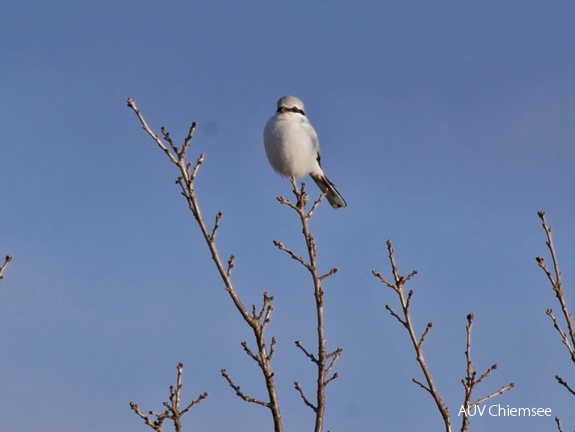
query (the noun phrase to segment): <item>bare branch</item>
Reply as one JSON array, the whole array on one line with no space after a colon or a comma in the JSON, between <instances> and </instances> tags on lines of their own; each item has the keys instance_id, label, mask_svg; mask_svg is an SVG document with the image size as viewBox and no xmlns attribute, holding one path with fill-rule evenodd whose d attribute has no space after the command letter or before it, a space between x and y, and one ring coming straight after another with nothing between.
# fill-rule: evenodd
<instances>
[{"instance_id":1,"label":"bare branch","mask_svg":"<svg viewBox=\"0 0 575 432\"><path fill-rule=\"evenodd\" d=\"M229 384L235 391L237 396L238 396L248 403L253 403L261 405L270 408L270 403L245 395L241 390L240 387L235 384L225 369L222 369L221 372L222 376L227 380Z\"/></svg>"},{"instance_id":2,"label":"bare branch","mask_svg":"<svg viewBox=\"0 0 575 432\"><path fill-rule=\"evenodd\" d=\"M413 382L417 384L425 390L432 396L441 415L444 421L446 431L451 432L451 416L448 408L443 401L435 384L431 373L425 359L423 351L423 343L433 325L429 322L420 339L416 335L413 326L410 311L410 303L413 296L412 290L405 296L405 284L417 274L417 271L413 271L406 277L401 276L395 260L395 251L392 243L389 239L387 242L388 255L394 282L390 281L381 275L378 271L374 270L371 272L398 295L401 306L401 315L393 310L388 304L385 308L405 327L409 334L413 346L417 355L417 360L424 375L426 384L414 378Z\"/></svg>"},{"instance_id":3,"label":"bare branch","mask_svg":"<svg viewBox=\"0 0 575 432\"><path fill-rule=\"evenodd\" d=\"M410 310L411 301L414 295L413 289L406 294L405 286L417 273L416 269L406 277L401 276L395 260L395 251L392 244L388 239L387 245L390 264L394 282L387 279L374 269L372 273L397 294L401 305L401 313L396 312L387 304L386 309L407 329L413 346L417 355L417 360L425 378L425 383L415 378L411 379L432 396L443 419L446 432L452 432L451 415L448 408L443 401L435 384L431 373L424 356L423 345L433 326L432 322L428 323L419 340L414 330ZM493 366L476 381L477 372L471 360L471 329L473 324L474 314L467 315L468 325L466 326L467 334L466 354L467 362L467 377L461 381L466 391L464 406L469 407L473 388L496 369L497 365ZM477 404L503 393L513 387L513 382L509 385L474 403ZM469 426L469 419L466 410L461 431L466 432Z\"/></svg>"},{"instance_id":4,"label":"bare branch","mask_svg":"<svg viewBox=\"0 0 575 432\"><path fill-rule=\"evenodd\" d=\"M432 395L433 397L433 393L431 389L425 385L415 378L412 378L412 381L417 384Z\"/></svg>"},{"instance_id":5,"label":"bare branch","mask_svg":"<svg viewBox=\"0 0 575 432\"><path fill-rule=\"evenodd\" d=\"M144 130L155 140L159 147L163 150L173 163L177 163L178 158L169 150L161 140L158 135L153 132L147 123L140 111L137 107L134 99L128 97L128 106L135 112L139 119L142 125Z\"/></svg>"},{"instance_id":6,"label":"bare branch","mask_svg":"<svg viewBox=\"0 0 575 432\"><path fill-rule=\"evenodd\" d=\"M470 426L469 409L475 406L477 406L494 397L500 395L514 387L515 383L511 383L508 385L503 387L497 391L472 403L471 400L473 391L477 385L490 375L493 371L497 369L497 364L492 365L485 373L481 375L479 379L476 379L477 373L476 368L473 364L471 357L471 333L474 321L474 314L468 314L467 317L468 323L466 327L467 338L465 355L466 353L467 375L462 381L464 387L465 393L463 406L465 407L462 424L461 432L467 432Z\"/></svg>"},{"instance_id":7,"label":"bare branch","mask_svg":"<svg viewBox=\"0 0 575 432\"><path fill-rule=\"evenodd\" d=\"M559 432L563 432L562 425L560 420L559 417L555 417L555 419L557 426Z\"/></svg>"},{"instance_id":8,"label":"bare branch","mask_svg":"<svg viewBox=\"0 0 575 432\"><path fill-rule=\"evenodd\" d=\"M330 382L338 378L339 377L339 373L337 372L333 374L330 378L325 381L325 385L327 386Z\"/></svg>"},{"instance_id":9,"label":"bare branch","mask_svg":"<svg viewBox=\"0 0 575 432\"><path fill-rule=\"evenodd\" d=\"M307 214L306 216L308 219L312 217L314 213L318 206L321 202L327 195L327 191L323 193L322 194L316 201L315 201L310 210ZM303 186L302 189L303 191Z\"/></svg>"},{"instance_id":10,"label":"bare branch","mask_svg":"<svg viewBox=\"0 0 575 432\"><path fill-rule=\"evenodd\" d=\"M334 366L339 360L343 351L342 347L337 349L337 350L327 355L327 358L331 360L330 364L326 367L326 374L329 374Z\"/></svg>"},{"instance_id":11,"label":"bare branch","mask_svg":"<svg viewBox=\"0 0 575 432\"><path fill-rule=\"evenodd\" d=\"M220 221L223 216L223 214L220 210L216 216L215 220L214 227L210 236L210 240L213 241L215 241L216 237L217 229L218 231Z\"/></svg>"},{"instance_id":12,"label":"bare branch","mask_svg":"<svg viewBox=\"0 0 575 432\"><path fill-rule=\"evenodd\" d=\"M567 382L564 381L560 376L556 375L555 378L559 384L565 387L569 392L575 396L575 390L570 387Z\"/></svg>"},{"instance_id":13,"label":"bare branch","mask_svg":"<svg viewBox=\"0 0 575 432\"><path fill-rule=\"evenodd\" d=\"M281 242L274 240L273 242L276 247L285 252L289 255L291 256L291 258L297 261L301 264L307 269L310 270L310 265L301 257L296 254L290 249L281 243Z\"/></svg>"},{"instance_id":14,"label":"bare branch","mask_svg":"<svg viewBox=\"0 0 575 432\"><path fill-rule=\"evenodd\" d=\"M476 381L478 385L481 382L491 374L491 372L492 372L498 368L498 364L493 364L482 376L481 374L480 378Z\"/></svg>"},{"instance_id":15,"label":"bare branch","mask_svg":"<svg viewBox=\"0 0 575 432\"><path fill-rule=\"evenodd\" d=\"M5 270L11 262L13 260L13 256L9 255L8 254L5 258L5 262L4 263L0 268L0 282L4 277L4 275L3 274Z\"/></svg>"},{"instance_id":16,"label":"bare branch","mask_svg":"<svg viewBox=\"0 0 575 432\"><path fill-rule=\"evenodd\" d=\"M294 382L295 388L299 393L303 400L305 404L309 407L315 412L317 412L317 407L309 401L305 395L305 394L299 383L300 382Z\"/></svg>"},{"instance_id":17,"label":"bare branch","mask_svg":"<svg viewBox=\"0 0 575 432\"><path fill-rule=\"evenodd\" d=\"M192 123L181 149L175 145L166 129L162 128L163 139L169 144L169 149L151 129L133 99L129 98L128 105L136 114L146 132L150 135L169 158L171 162L177 166L180 174L175 182L180 186L182 194L186 199L190 210L197 222L208 247L219 274L232 301L244 320L253 331L258 349L257 355L250 351L245 344L244 349L248 355L257 361L263 376L270 400L270 402L264 402L254 399L248 401L262 404L270 409L274 423L274 432L283 432L282 417L271 364L272 352L268 353L268 349L265 337L265 327L270 322L272 309L264 299L265 316L252 314L245 307L235 289L231 279L231 273L234 266L234 255L231 255L226 267L221 258L215 241L222 217L222 212L217 213L212 231L208 229L202 214L194 183L199 171L205 160L205 155L201 154L193 167L191 163L186 162L186 156L191 145L194 133L197 128L197 123ZM228 380L231 386L231 380L224 375ZM242 399L240 392L236 391ZM271 345L275 344L274 338Z\"/></svg>"},{"instance_id":18,"label":"bare branch","mask_svg":"<svg viewBox=\"0 0 575 432\"><path fill-rule=\"evenodd\" d=\"M235 256L233 255L231 255L228 261L228 265L226 270L226 274L228 278L231 277L231 272L234 267Z\"/></svg>"},{"instance_id":19,"label":"bare branch","mask_svg":"<svg viewBox=\"0 0 575 432\"><path fill-rule=\"evenodd\" d=\"M259 364L261 364L261 359L259 355L255 355L249 348L246 341L244 341L240 343L246 353L255 361Z\"/></svg>"},{"instance_id":20,"label":"bare branch","mask_svg":"<svg viewBox=\"0 0 575 432\"><path fill-rule=\"evenodd\" d=\"M429 322L426 327L426 328L421 337L418 343L419 346L421 347L423 344L427 335L429 334L429 332L433 326L433 322Z\"/></svg>"},{"instance_id":21,"label":"bare branch","mask_svg":"<svg viewBox=\"0 0 575 432\"><path fill-rule=\"evenodd\" d=\"M546 244L549 250L553 264L553 275L551 273L542 257L537 257L536 260L538 264L543 270L547 276L550 282L561 307L568 329L569 337L561 330L559 325L552 313L551 309L548 309L547 314L553 319L554 325L561 335L563 342L568 349L570 354L571 359L575 364L575 326L573 318L569 311L562 283L562 277L552 238L552 229L548 226L544 212L540 211L538 215L542 222L542 226L546 234L547 240Z\"/></svg>"},{"instance_id":22,"label":"bare branch","mask_svg":"<svg viewBox=\"0 0 575 432\"><path fill-rule=\"evenodd\" d=\"M401 318L389 305L386 305L386 308L390 313L393 316L405 327L407 328L408 325L406 321Z\"/></svg>"},{"instance_id":23,"label":"bare branch","mask_svg":"<svg viewBox=\"0 0 575 432\"><path fill-rule=\"evenodd\" d=\"M326 385L338 377L337 373L328 378L329 373L341 355L341 350L328 355L327 348L327 341L325 333L324 302L324 293L321 282L328 277L336 273L337 269L333 269L326 274L320 275L317 259L316 239L310 231L309 222L325 195L320 196L318 200L313 203L310 210L305 210L309 199L305 189L305 183L301 182L301 190L293 177L291 181L295 198L295 204L282 197L277 198L280 203L288 206L296 212L300 218L303 233L308 253L308 261L301 257L278 241L274 241L275 245L301 264L309 271L313 281L317 323L317 338L318 348L317 355L312 354L304 348L300 341L296 341L296 344L302 351L317 367L316 393L316 404L310 402L297 382L295 383L296 389L300 394L305 404L313 409L316 415L314 432L323 432L323 425L326 406Z\"/></svg>"},{"instance_id":24,"label":"bare branch","mask_svg":"<svg viewBox=\"0 0 575 432\"><path fill-rule=\"evenodd\" d=\"M328 273L321 276L320 275L320 280L322 281L327 278L337 273L338 271L338 269L336 268L332 268Z\"/></svg>"},{"instance_id":25,"label":"bare branch","mask_svg":"<svg viewBox=\"0 0 575 432\"><path fill-rule=\"evenodd\" d=\"M270 361L273 357L275 352L275 345L277 342L276 338L274 337L273 336L271 342L270 346L270 350L269 357Z\"/></svg>"},{"instance_id":26,"label":"bare branch","mask_svg":"<svg viewBox=\"0 0 575 432\"><path fill-rule=\"evenodd\" d=\"M166 409L163 413L152 411L149 412L149 416L143 413L135 402L130 402L131 409L141 418L145 421L145 423L157 432L162 432L164 420L169 420L173 421L176 432L182 432L181 417L194 406L198 404L209 395L206 391L193 401L182 410L180 409L181 397L181 392L183 387L182 380L184 366L181 362L177 367L178 373L176 386L170 386L170 395L169 402L162 402ZM156 417L155 420L150 417L152 416Z\"/></svg>"},{"instance_id":27,"label":"bare branch","mask_svg":"<svg viewBox=\"0 0 575 432\"><path fill-rule=\"evenodd\" d=\"M548 308L546 313L551 319L555 328L561 336L562 342L567 348L570 353L572 359L575 363L575 350L570 341L566 333L562 329L551 308Z\"/></svg>"},{"instance_id":28,"label":"bare branch","mask_svg":"<svg viewBox=\"0 0 575 432\"><path fill-rule=\"evenodd\" d=\"M295 341L295 345L302 350L307 357L313 362L317 364L318 362L318 361L315 356L307 351L303 346L299 340L297 341Z\"/></svg>"},{"instance_id":29,"label":"bare branch","mask_svg":"<svg viewBox=\"0 0 575 432\"><path fill-rule=\"evenodd\" d=\"M133 402L130 402L130 408L140 417L144 420L147 425L158 432L161 432L163 429L163 422L165 421L166 417L161 414L156 414L157 420L153 420L142 412L137 404ZM152 411L150 411L150 415L153 415L155 413Z\"/></svg>"},{"instance_id":30,"label":"bare branch","mask_svg":"<svg viewBox=\"0 0 575 432\"><path fill-rule=\"evenodd\" d=\"M372 270L372 274L378 278L390 288L397 292L397 287L387 279L386 278L382 276L380 272L376 270Z\"/></svg>"},{"instance_id":31,"label":"bare branch","mask_svg":"<svg viewBox=\"0 0 575 432\"><path fill-rule=\"evenodd\" d=\"M503 387L502 388L495 392L483 398L478 400L469 406L471 406L471 407L479 405L484 402L492 398L502 394L511 389L516 385L513 382Z\"/></svg>"}]
</instances>

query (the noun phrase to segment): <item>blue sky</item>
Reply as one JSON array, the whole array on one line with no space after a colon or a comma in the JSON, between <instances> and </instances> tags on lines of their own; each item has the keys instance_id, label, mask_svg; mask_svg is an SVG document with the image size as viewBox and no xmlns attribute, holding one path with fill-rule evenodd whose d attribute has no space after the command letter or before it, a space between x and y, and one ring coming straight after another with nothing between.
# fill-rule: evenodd
<instances>
[{"instance_id":1,"label":"blue sky","mask_svg":"<svg viewBox=\"0 0 575 432\"><path fill-rule=\"evenodd\" d=\"M568 430L574 428L573 399L553 378L556 373L575 383L570 360L544 310L557 308L554 295L533 257L546 254L545 239L536 211L544 210L554 231L569 302L574 305L575 209L573 198L575 141L575 6L570 2L346 2L199 2L83 1L33 2L6 0L0 12L0 183L0 253L15 255L0 289L0 430L39 431L141 431L147 427L128 408L133 399L145 410L161 408L180 361L185 364L184 391L188 400L207 390L211 396L183 419L187 430L270 431L269 413L236 397L218 371L225 367L246 392L264 398L263 380L239 344L253 339L224 290L198 230L174 181L177 173L125 105L132 96L155 130L165 125L177 141L183 139L192 120L199 123L190 156L208 155L196 185L207 221L224 211L218 242L222 255L236 254L235 284L245 304L259 303L264 290L276 296L274 318L267 333L278 338L275 366L286 430L311 430L314 418L292 387L296 379L311 391L314 371L292 341L314 342L313 292L306 272L271 244L276 238L303 254L303 241L295 215L274 200L290 194L290 185L268 167L261 134L278 98L290 93L301 98L321 140L323 166L349 205L338 212L323 204L312 221L322 270L338 267L339 273L325 282L328 345L344 348L339 379L329 386L326 426L331 431L391 431L442 430L442 421L429 396L410 381L421 377L406 333L385 310L385 304L397 305L394 293L370 275L374 268L389 276L385 240L393 240L401 272L420 271L412 283L414 320L421 332L429 320L435 325L426 343L426 354L436 382L457 424L463 389L466 314L476 313L472 354L480 372L497 362L500 368L476 391L479 398L514 380L516 388L494 401L505 406L551 408ZM473 419L472 431L554 430L553 418L483 418Z\"/></svg>"}]
</instances>

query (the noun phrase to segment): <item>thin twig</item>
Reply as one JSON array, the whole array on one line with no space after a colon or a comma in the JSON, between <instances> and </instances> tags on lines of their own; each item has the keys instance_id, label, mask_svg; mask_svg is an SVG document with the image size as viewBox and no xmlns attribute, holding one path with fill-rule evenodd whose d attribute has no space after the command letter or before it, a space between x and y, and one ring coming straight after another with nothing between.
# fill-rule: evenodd
<instances>
[{"instance_id":1,"label":"thin twig","mask_svg":"<svg viewBox=\"0 0 575 432\"><path fill-rule=\"evenodd\" d=\"M559 432L563 432L562 425L559 417L555 417L555 419L557 426Z\"/></svg>"},{"instance_id":2,"label":"thin twig","mask_svg":"<svg viewBox=\"0 0 575 432\"><path fill-rule=\"evenodd\" d=\"M563 380L560 376L556 375L555 378L559 384L565 387L569 392L575 396L575 390L569 386L567 382Z\"/></svg>"},{"instance_id":3,"label":"thin twig","mask_svg":"<svg viewBox=\"0 0 575 432\"><path fill-rule=\"evenodd\" d=\"M489 395L482 398L471 404L470 407L477 406L492 398L502 394L511 389L515 387L515 383L511 383L507 385L502 387L498 390Z\"/></svg>"},{"instance_id":4,"label":"thin twig","mask_svg":"<svg viewBox=\"0 0 575 432\"><path fill-rule=\"evenodd\" d=\"M309 401L299 383L300 382L294 382L295 388L299 393L305 404L309 407L315 412L317 412L318 408L312 403Z\"/></svg>"},{"instance_id":5,"label":"thin twig","mask_svg":"<svg viewBox=\"0 0 575 432\"><path fill-rule=\"evenodd\" d=\"M5 262L4 263L0 268L0 282L4 277L4 275L3 274L5 270L11 262L13 260L13 256L9 255L8 254L5 258Z\"/></svg>"},{"instance_id":6,"label":"thin twig","mask_svg":"<svg viewBox=\"0 0 575 432\"><path fill-rule=\"evenodd\" d=\"M222 376L226 379L231 387L236 391L236 395L243 399L244 401L261 405L269 408L269 403L246 395L242 392L239 386L234 383L229 375L225 369L222 369L221 372Z\"/></svg>"}]
</instances>

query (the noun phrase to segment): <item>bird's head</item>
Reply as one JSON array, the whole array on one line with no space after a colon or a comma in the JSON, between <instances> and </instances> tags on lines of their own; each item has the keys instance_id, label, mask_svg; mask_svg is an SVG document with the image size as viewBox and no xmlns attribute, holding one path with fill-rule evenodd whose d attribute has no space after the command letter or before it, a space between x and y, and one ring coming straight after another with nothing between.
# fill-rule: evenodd
<instances>
[{"instance_id":1,"label":"bird's head","mask_svg":"<svg viewBox=\"0 0 575 432\"><path fill-rule=\"evenodd\" d=\"M296 97L292 96L284 96L278 100L277 105L277 112L282 113L289 112L298 113L306 117L304 104L301 100Z\"/></svg>"}]
</instances>

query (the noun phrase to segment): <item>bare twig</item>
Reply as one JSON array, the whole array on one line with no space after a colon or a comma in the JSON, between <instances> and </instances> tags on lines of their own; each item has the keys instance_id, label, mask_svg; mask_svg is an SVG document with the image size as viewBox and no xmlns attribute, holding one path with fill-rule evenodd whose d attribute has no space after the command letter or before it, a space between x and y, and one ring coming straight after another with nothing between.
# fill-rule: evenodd
<instances>
[{"instance_id":1,"label":"bare twig","mask_svg":"<svg viewBox=\"0 0 575 432\"><path fill-rule=\"evenodd\" d=\"M183 409L180 408L181 398L181 392L183 387L182 378L184 365L181 363L177 367L178 373L176 386L170 386L170 402L162 402L167 409L161 413L153 411L149 411L149 416L143 413L135 402L130 402L131 409L140 417L145 421L145 423L157 432L162 432L163 428L163 424L165 420L171 420L173 421L176 432L182 432L181 417L186 413L194 406L198 404L209 395L207 392L202 394ZM152 416L156 418L154 420Z\"/></svg>"},{"instance_id":2,"label":"bare twig","mask_svg":"<svg viewBox=\"0 0 575 432\"><path fill-rule=\"evenodd\" d=\"M567 382L563 380L560 376L556 375L555 378L559 384L565 387L569 392L575 396L575 390L569 386Z\"/></svg>"},{"instance_id":3,"label":"bare twig","mask_svg":"<svg viewBox=\"0 0 575 432\"><path fill-rule=\"evenodd\" d=\"M574 347L572 343L569 339L567 334L563 331L559 322L554 314L553 309L549 308L546 310L546 314L551 318L554 328L557 330L561 337L562 342L566 347L570 353L573 362L575 362L574 355L575 357L575 352Z\"/></svg>"},{"instance_id":4,"label":"bare twig","mask_svg":"<svg viewBox=\"0 0 575 432\"><path fill-rule=\"evenodd\" d=\"M242 392L239 386L234 383L229 375L225 369L222 369L221 372L222 376L226 379L231 387L236 391L236 395L243 399L244 401L261 405L269 408L269 403L246 395Z\"/></svg>"},{"instance_id":5,"label":"bare twig","mask_svg":"<svg viewBox=\"0 0 575 432\"><path fill-rule=\"evenodd\" d=\"M265 336L265 329L271 318L271 313L273 309L269 304L273 298L264 293L264 304L265 314L250 313L240 299L233 285L231 278L231 272L234 266L234 258L233 254L225 267L215 242L217 232L223 215L220 211L216 216L213 229L209 231L203 217L195 190L194 182L201 166L205 160L205 155L201 154L192 169L192 164L186 162L186 155L191 145L192 139L198 124L193 122L181 148L174 145L170 136L166 129L162 128L163 139L169 144L169 148L149 126L133 99L129 97L128 105L137 115L145 131L151 136L173 164L179 168L180 175L176 181L179 185L191 211L198 224L207 244L214 262L227 291L235 306L245 321L253 331L258 349L256 354L251 353L245 344L244 348L250 357L256 361L264 377L269 400L263 404L270 409L274 424L274 432L283 432L282 417L271 362L273 354L273 346L276 342L273 338L269 350ZM261 403L256 398L242 397L246 402ZM229 378L228 383L238 393Z\"/></svg>"},{"instance_id":6,"label":"bare twig","mask_svg":"<svg viewBox=\"0 0 575 432\"><path fill-rule=\"evenodd\" d=\"M561 421L559 417L555 417L556 424L559 432L563 432Z\"/></svg>"},{"instance_id":7,"label":"bare twig","mask_svg":"<svg viewBox=\"0 0 575 432\"><path fill-rule=\"evenodd\" d=\"M433 398L444 421L446 431L451 432L451 416L448 407L443 401L435 384L431 373L425 359L423 351L423 343L433 324L429 322L420 339L417 337L413 327L410 311L410 304L413 293L411 290L406 298L405 292L405 284L418 273L415 270L406 277L401 276L395 261L395 252L392 243L389 239L387 245L389 259L393 276L393 282L388 280L375 270L372 273L382 281L386 285L397 293L401 304L402 313L401 316L388 305L386 307L390 314L398 320L407 330L417 355L417 359L425 378L426 385L414 378L413 381L427 391Z\"/></svg>"},{"instance_id":8,"label":"bare twig","mask_svg":"<svg viewBox=\"0 0 575 432\"><path fill-rule=\"evenodd\" d=\"M5 261L4 263L0 268L0 281L4 278L4 274L3 276L5 270L11 262L14 256L8 255L5 257Z\"/></svg>"},{"instance_id":9,"label":"bare twig","mask_svg":"<svg viewBox=\"0 0 575 432\"><path fill-rule=\"evenodd\" d=\"M469 413L469 409L479 405L484 402L492 398L502 394L514 387L515 383L511 383L483 398L471 403L472 394L475 387L491 374L498 367L497 363L492 366L476 380L477 373L476 369L471 359L471 332L474 320L474 314L469 314L467 317L468 323L466 327L467 338L466 349L467 376L462 381L465 391L463 420L461 429L461 432L465 432L468 431L470 424Z\"/></svg>"},{"instance_id":10,"label":"bare twig","mask_svg":"<svg viewBox=\"0 0 575 432\"><path fill-rule=\"evenodd\" d=\"M569 338L567 337L566 333L562 331L557 321L553 315L553 311L548 308L547 313L553 321L555 327L560 334L563 342L569 351L572 360L575 364L575 326L573 318L569 311L563 288L561 274L552 237L552 230L548 225L545 216L545 212L541 211L537 213L542 222L542 225L546 233L547 239L546 244L549 250L553 264L553 275L542 257L536 257L536 261L546 274L552 286L556 296L559 302L568 328Z\"/></svg>"},{"instance_id":11,"label":"bare twig","mask_svg":"<svg viewBox=\"0 0 575 432\"><path fill-rule=\"evenodd\" d=\"M295 388L299 393L303 400L305 404L309 407L315 412L317 413L318 407L309 401L299 383L300 382L294 382Z\"/></svg>"},{"instance_id":12,"label":"bare twig","mask_svg":"<svg viewBox=\"0 0 575 432\"><path fill-rule=\"evenodd\" d=\"M326 278L336 273L337 269L330 270L327 274L321 275L318 268L316 241L310 230L309 222L321 201L325 198L326 194L322 194L308 212L306 208L309 198L305 190L305 183L301 183L301 191L293 177L291 181L295 198L295 204L282 197L278 197L278 201L296 211L300 218L303 233L307 248L309 262L278 241L273 242L281 250L285 252L293 259L297 261L310 272L313 281L316 310L318 350L317 355L312 354L304 348L300 341L295 342L296 346L317 366L316 397L315 403L310 402L299 383L295 382L295 387L306 405L312 408L316 416L314 432L322 432L323 428L326 405L326 388L329 383L338 377L338 373L328 376L335 364L340 358L342 351L341 347L329 355L327 351L327 342L325 332L324 305L324 293L321 282Z\"/></svg>"},{"instance_id":13,"label":"bare twig","mask_svg":"<svg viewBox=\"0 0 575 432\"><path fill-rule=\"evenodd\" d=\"M543 257L535 257L539 267L543 270L547 277L559 302L568 330L568 334L563 330L558 320L555 316L551 307L546 310L547 315L551 318L554 327L560 335L562 342L569 352L572 362L575 363L575 327L573 318L569 311L562 283L562 275L560 270L552 236L552 229L548 226L544 211L539 211L538 215L542 222L542 225L545 231L547 239L546 244L549 250L553 264L553 274L549 269L546 264ZM560 377L557 374L555 377L558 383L566 388L571 394L575 395L575 391ZM560 419L556 416L555 420L559 431L563 431Z\"/></svg>"}]
</instances>

